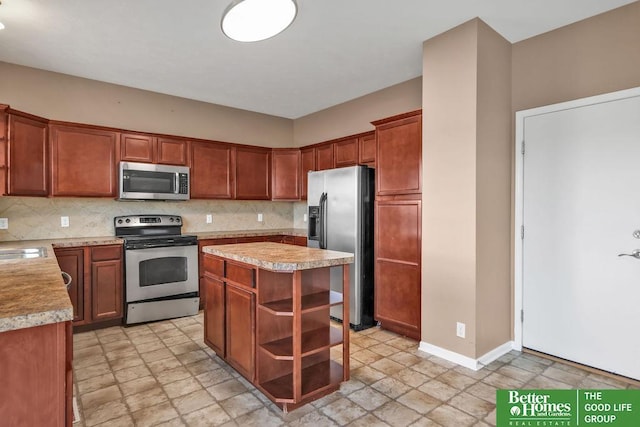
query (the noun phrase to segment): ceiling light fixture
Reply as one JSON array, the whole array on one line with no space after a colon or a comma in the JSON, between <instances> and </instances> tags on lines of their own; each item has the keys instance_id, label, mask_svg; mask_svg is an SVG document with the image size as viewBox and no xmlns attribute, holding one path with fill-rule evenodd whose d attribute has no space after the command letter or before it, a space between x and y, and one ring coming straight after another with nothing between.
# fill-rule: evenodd
<instances>
[{"instance_id":1,"label":"ceiling light fixture","mask_svg":"<svg viewBox=\"0 0 640 427\"><path fill-rule=\"evenodd\" d=\"M1 21L0 23L0 30L3 30L5 27L3 23ZM0 5L1 7L2 3L0 0Z\"/></svg>"},{"instance_id":2,"label":"ceiling light fixture","mask_svg":"<svg viewBox=\"0 0 640 427\"><path fill-rule=\"evenodd\" d=\"M286 29L295 19L297 12L297 5L295 0L236 0L231 3L224 12L221 24L223 33L231 39L242 42L252 42L264 40L273 37Z\"/></svg>"}]
</instances>

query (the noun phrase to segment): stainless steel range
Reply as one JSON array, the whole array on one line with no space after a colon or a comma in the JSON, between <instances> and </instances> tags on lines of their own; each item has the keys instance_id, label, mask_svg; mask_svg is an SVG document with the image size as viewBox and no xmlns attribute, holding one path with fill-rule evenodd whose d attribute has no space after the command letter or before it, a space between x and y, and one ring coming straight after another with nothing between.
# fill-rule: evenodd
<instances>
[{"instance_id":1,"label":"stainless steel range","mask_svg":"<svg viewBox=\"0 0 640 427\"><path fill-rule=\"evenodd\" d=\"M173 215L133 215L114 217L115 235L124 238L125 268L125 324L131 324L192 315L197 314L199 305L198 282L198 257L196 236L181 235L182 217Z\"/></svg>"}]
</instances>

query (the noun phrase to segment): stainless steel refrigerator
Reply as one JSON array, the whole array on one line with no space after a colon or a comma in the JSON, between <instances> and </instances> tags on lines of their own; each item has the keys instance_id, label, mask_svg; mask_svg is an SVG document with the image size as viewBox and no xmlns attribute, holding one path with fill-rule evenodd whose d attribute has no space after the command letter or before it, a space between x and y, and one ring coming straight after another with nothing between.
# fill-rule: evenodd
<instances>
[{"instance_id":1,"label":"stainless steel refrigerator","mask_svg":"<svg viewBox=\"0 0 640 427\"><path fill-rule=\"evenodd\" d=\"M374 325L373 313L374 269L374 205L375 189L374 170L363 165L322 171L313 171L308 173L308 246L312 247L354 253L354 263L350 265L350 315L349 322L351 327L356 330L365 329ZM340 292L342 288L342 268L332 266L330 277L332 290ZM331 316L342 321L342 307L332 307Z\"/></svg>"}]
</instances>

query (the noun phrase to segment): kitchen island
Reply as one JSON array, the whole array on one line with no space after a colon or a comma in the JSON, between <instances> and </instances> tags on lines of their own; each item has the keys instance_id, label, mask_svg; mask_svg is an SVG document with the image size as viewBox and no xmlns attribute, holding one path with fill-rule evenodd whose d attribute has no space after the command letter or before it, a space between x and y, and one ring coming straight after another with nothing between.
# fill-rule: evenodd
<instances>
[{"instance_id":1,"label":"kitchen island","mask_svg":"<svg viewBox=\"0 0 640 427\"><path fill-rule=\"evenodd\" d=\"M12 242L0 244L0 376L3 382L0 392L0 419L4 425L21 426L43 425L58 426L72 426L72 388L71 371L72 349L71 322L73 315L73 308L62 279L52 246L48 244L37 246L20 242Z\"/></svg>"},{"instance_id":2,"label":"kitchen island","mask_svg":"<svg viewBox=\"0 0 640 427\"><path fill-rule=\"evenodd\" d=\"M286 412L339 389L340 383L349 379L349 322L338 324L330 320L330 307L341 306L344 319L349 315L349 265L354 259L354 254L267 242L204 246L204 280L208 297L205 308L205 342L222 358ZM330 290L331 269L342 269L342 293Z\"/></svg>"}]
</instances>

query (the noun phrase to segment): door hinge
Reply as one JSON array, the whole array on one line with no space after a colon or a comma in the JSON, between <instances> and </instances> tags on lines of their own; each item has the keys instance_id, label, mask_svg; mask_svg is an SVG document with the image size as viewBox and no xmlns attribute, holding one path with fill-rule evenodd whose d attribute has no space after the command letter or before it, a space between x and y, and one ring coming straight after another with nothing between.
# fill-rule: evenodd
<instances>
[{"instance_id":1,"label":"door hinge","mask_svg":"<svg viewBox=\"0 0 640 427\"><path fill-rule=\"evenodd\" d=\"M524 237L524 225L522 225L521 228L521 238L523 241Z\"/></svg>"},{"instance_id":2,"label":"door hinge","mask_svg":"<svg viewBox=\"0 0 640 427\"><path fill-rule=\"evenodd\" d=\"M525 142L523 139L521 147L521 154L524 155L525 153Z\"/></svg>"},{"instance_id":3,"label":"door hinge","mask_svg":"<svg viewBox=\"0 0 640 427\"><path fill-rule=\"evenodd\" d=\"M524 312L525 311L521 310L521 322L525 321L524 320Z\"/></svg>"}]
</instances>

